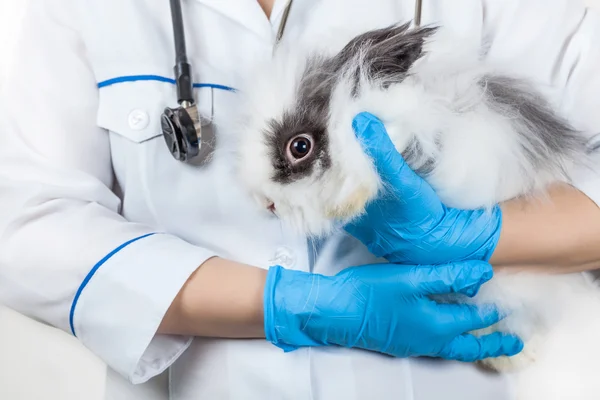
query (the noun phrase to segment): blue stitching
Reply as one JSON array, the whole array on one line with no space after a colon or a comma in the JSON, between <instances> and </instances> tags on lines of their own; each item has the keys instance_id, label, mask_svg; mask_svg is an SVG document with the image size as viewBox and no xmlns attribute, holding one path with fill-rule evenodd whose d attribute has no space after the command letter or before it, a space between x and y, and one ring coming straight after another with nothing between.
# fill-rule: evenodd
<instances>
[{"instance_id":1,"label":"blue stitching","mask_svg":"<svg viewBox=\"0 0 600 400\"><path fill-rule=\"evenodd\" d=\"M97 85L99 89L116 84L127 82L142 81L156 81L168 83L172 84L176 84L176 81L173 79L161 76L155 75L134 75L130 76L126 76L118 77L106 80L101 82ZM193 86L195 88L204 88L204 87L222 90L231 91L237 91L234 88L223 85L207 83L194 83Z\"/></svg>"},{"instance_id":2,"label":"blue stitching","mask_svg":"<svg viewBox=\"0 0 600 400\"><path fill-rule=\"evenodd\" d=\"M80 296L87 285L91 279L100 267L114 255L127 246L132 243L139 240L150 236L155 235L155 233L151 233L133 239L129 241L124 243L112 251L97 263L91 270L85 278L76 293L70 310L69 323L72 334L76 337L74 326L74 314L76 306Z\"/></svg>"}]
</instances>

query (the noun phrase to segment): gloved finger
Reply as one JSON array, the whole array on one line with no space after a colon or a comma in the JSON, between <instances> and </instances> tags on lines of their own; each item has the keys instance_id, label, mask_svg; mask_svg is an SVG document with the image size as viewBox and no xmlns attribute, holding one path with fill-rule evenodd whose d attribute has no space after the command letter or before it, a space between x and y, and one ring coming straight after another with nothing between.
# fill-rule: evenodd
<instances>
[{"instance_id":1,"label":"gloved finger","mask_svg":"<svg viewBox=\"0 0 600 400\"><path fill-rule=\"evenodd\" d=\"M413 275L410 279L418 283L420 293L427 295L456 293L460 293L473 298L478 292L481 286L493 277L493 270L490 264L486 262L472 260L437 266L422 266L414 267L410 270Z\"/></svg>"},{"instance_id":2,"label":"gloved finger","mask_svg":"<svg viewBox=\"0 0 600 400\"><path fill-rule=\"evenodd\" d=\"M401 199L405 206L415 212L422 210L426 212L437 211L442 207L441 202L429 184L415 173L406 163L403 157L396 149L388 135L385 126L377 117L369 113L363 112L354 117L353 124L353 129L365 152L373 161L377 172L386 185L392 187L397 198Z\"/></svg>"},{"instance_id":3,"label":"gloved finger","mask_svg":"<svg viewBox=\"0 0 600 400\"><path fill-rule=\"evenodd\" d=\"M440 353L438 357L446 359L468 362L473 362L488 358L493 358L501 356L513 356L521 352L524 345L521 339L514 335L497 332L481 337L476 337L470 334L465 334L457 337L446 345Z\"/></svg>"},{"instance_id":4,"label":"gloved finger","mask_svg":"<svg viewBox=\"0 0 600 400\"><path fill-rule=\"evenodd\" d=\"M504 318L496 306L490 305L483 305L479 306L464 304L437 304L437 311L440 316L440 321L443 321L447 334L454 336L460 335L470 331L486 328L495 324Z\"/></svg>"},{"instance_id":5,"label":"gloved finger","mask_svg":"<svg viewBox=\"0 0 600 400\"><path fill-rule=\"evenodd\" d=\"M404 169L410 170L402 156L396 149L390 138L384 125L377 117L369 113L363 112L354 117L353 124L353 128L357 137L367 155L372 158L377 171L385 181L392 183L396 182L398 174ZM414 173L411 171L407 171L407 174Z\"/></svg>"},{"instance_id":6,"label":"gloved finger","mask_svg":"<svg viewBox=\"0 0 600 400\"><path fill-rule=\"evenodd\" d=\"M493 275L493 270L490 264L482 261L471 260L436 266L414 266L390 263L381 263L358 266L345 269L338 274L352 274L362 281L375 285L387 284L392 291L396 287L404 292L410 291L413 295L422 296L458 293L471 297L476 295L482 284L490 280Z\"/></svg>"}]
</instances>

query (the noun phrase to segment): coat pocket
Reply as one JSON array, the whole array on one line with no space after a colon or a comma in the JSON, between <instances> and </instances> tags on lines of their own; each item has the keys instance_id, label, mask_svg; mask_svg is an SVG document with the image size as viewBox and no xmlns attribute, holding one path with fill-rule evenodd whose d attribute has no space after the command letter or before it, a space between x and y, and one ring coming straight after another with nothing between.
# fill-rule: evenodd
<instances>
[{"instance_id":1,"label":"coat pocket","mask_svg":"<svg viewBox=\"0 0 600 400\"><path fill-rule=\"evenodd\" d=\"M161 117L166 107L178 108L176 87L173 83L157 80L141 80L124 81L99 88L99 105L97 119L97 124L101 127L106 129L113 134L121 136L133 142L140 143L162 136ZM200 88L195 90L196 100L200 114L205 118L212 118L213 102L213 94L210 89Z\"/></svg>"}]
</instances>

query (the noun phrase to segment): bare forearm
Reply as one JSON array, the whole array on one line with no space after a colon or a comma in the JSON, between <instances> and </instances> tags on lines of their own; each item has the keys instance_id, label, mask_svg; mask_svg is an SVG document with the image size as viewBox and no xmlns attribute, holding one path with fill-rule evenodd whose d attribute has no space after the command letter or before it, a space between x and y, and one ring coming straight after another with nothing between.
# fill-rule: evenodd
<instances>
[{"instance_id":1,"label":"bare forearm","mask_svg":"<svg viewBox=\"0 0 600 400\"><path fill-rule=\"evenodd\" d=\"M562 185L551 189L548 199L518 199L503 204L503 225L500 240L491 261L495 268L525 269L561 273L589 270L600 268L600 208L586 196L570 186ZM267 271L262 269L214 257L202 265L191 277L171 306L159 329L159 333L213 337L240 338L264 338L263 315L263 294Z\"/></svg>"},{"instance_id":2,"label":"bare forearm","mask_svg":"<svg viewBox=\"0 0 600 400\"><path fill-rule=\"evenodd\" d=\"M267 271L262 269L219 258L214 258L207 261L192 275L171 306L159 329L159 333L168 334L231 338L264 338L263 315L263 292Z\"/></svg>"},{"instance_id":3,"label":"bare forearm","mask_svg":"<svg viewBox=\"0 0 600 400\"><path fill-rule=\"evenodd\" d=\"M520 199L509 201L502 205L503 213L503 223L501 237L495 252L490 261L496 268L521 268L529 270L539 269L548 272L566 273L600 268L600 208L585 195L568 185L556 185L550 191L547 199Z\"/></svg>"}]
</instances>

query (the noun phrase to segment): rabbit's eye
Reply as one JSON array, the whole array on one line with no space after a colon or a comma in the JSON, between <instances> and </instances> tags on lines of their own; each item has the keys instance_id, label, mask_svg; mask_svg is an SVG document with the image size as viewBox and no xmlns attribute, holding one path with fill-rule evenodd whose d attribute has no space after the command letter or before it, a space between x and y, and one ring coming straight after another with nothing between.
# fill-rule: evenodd
<instances>
[{"instance_id":1,"label":"rabbit's eye","mask_svg":"<svg viewBox=\"0 0 600 400\"><path fill-rule=\"evenodd\" d=\"M306 134L302 134L294 137L289 141L287 152L288 159L293 162L299 161L305 158L311 154L313 147L312 136Z\"/></svg>"}]
</instances>

